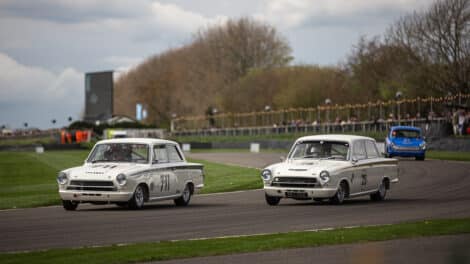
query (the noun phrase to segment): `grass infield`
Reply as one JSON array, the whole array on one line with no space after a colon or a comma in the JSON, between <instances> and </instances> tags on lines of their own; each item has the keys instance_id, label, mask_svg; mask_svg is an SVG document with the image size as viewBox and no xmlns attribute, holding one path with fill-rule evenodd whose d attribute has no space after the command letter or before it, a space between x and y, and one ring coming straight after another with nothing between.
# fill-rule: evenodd
<instances>
[{"instance_id":1,"label":"grass infield","mask_svg":"<svg viewBox=\"0 0 470 264\"><path fill-rule=\"evenodd\" d=\"M88 151L46 151L45 153L39 154L32 152L0 152L0 209L19 208L53 205L60 204L60 200L57 189L56 177L58 172L63 169L81 165L88 154ZM259 171L255 169L224 165L211 162L201 161L194 161L204 164L205 172L205 187L202 193L210 193L254 189L262 187L262 182L259 175Z\"/></svg>"},{"instance_id":2,"label":"grass infield","mask_svg":"<svg viewBox=\"0 0 470 264\"><path fill-rule=\"evenodd\" d=\"M465 219L439 220L424 221L378 226L332 229L334 230L294 232L271 234L197 240L165 241L153 243L142 243L119 246L115 245L110 246L70 249L54 249L43 251L16 253L0 253L0 264L15 263L85 263L89 264L98 263L126 263L164 260L243 253L318 246L346 244L430 236L470 233L470 219Z\"/></svg>"},{"instance_id":3,"label":"grass infield","mask_svg":"<svg viewBox=\"0 0 470 264\"><path fill-rule=\"evenodd\" d=\"M470 161L470 152L460 152L440 151L427 151L426 154L426 158L442 160L446 160L463 161Z\"/></svg>"}]
</instances>

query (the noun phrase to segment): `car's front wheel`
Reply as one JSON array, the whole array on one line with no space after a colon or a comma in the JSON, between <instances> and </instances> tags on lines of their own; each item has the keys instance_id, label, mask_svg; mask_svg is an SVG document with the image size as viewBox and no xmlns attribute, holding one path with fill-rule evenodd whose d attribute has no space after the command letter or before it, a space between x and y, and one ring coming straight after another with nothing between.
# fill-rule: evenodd
<instances>
[{"instance_id":1,"label":"car's front wheel","mask_svg":"<svg viewBox=\"0 0 470 264\"><path fill-rule=\"evenodd\" d=\"M133 195L131 199L129 200L128 205L130 209L142 209L144 205L146 193L146 191L143 185L138 185L135 190Z\"/></svg>"},{"instance_id":2,"label":"car's front wheel","mask_svg":"<svg viewBox=\"0 0 470 264\"><path fill-rule=\"evenodd\" d=\"M348 191L347 186L347 185L344 181L342 182L341 182L335 195L331 198L330 197L330 202L334 204L341 204L343 203L345 198Z\"/></svg>"},{"instance_id":3,"label":"car's front wheel","mask_svg":"<svg viewBox=\"0 0 470 264\"><path fill-rule=\"evenodd\" d=\"M78 206L78 202L76 202L68 200L62 200L63 208L68 211L72 211L76 210L76 209Z\"/></svg>"},{"instance_id":4,"label":"car's front wheel","mask_svg":"<svg viewBox=\"0 0 470 264\"><path fill-rule=\"evenodd\" d=\"M183 191L182 196L174 200L175 205L178 206L186 206L189 204L191 197L192 193L191 189L189 185L186 185L184 190Z\"/></svg>"},{"instance_id":5,"label":"car's front wheel","mask_svg":"<svg viewBox=\"0 0 470 264\"><path fill-rule=\"evenodd\" d=\"M385 181L382 181L382 182L379 187L377 191L377 192L374 193L370 195L371 200L376 201L381 201L385 199L387 190Z\"/></svg>"},{"instance_id":6,"label":"car's front wheel","mask_svg":"<svg viewBox=\"0 0 470 264\"><path fill-rule=\"evenodd\" d=\"M266 194L265 195L265 199L268 205L274 206L278 205L281 199L281 197L270 196Z\"/></svg>"}]
</instances>

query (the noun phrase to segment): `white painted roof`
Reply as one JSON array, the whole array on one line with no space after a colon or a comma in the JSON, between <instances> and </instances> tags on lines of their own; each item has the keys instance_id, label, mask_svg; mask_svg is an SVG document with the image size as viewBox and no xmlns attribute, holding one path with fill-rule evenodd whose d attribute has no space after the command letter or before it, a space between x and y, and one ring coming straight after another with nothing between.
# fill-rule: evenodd
<instances>
[{"instance_id":1,"label":"white painted roof","mask_svg":"<svg viewBox=\"0 0 470 264\"><path fill-rule=\"evenodd\" d=\"M326 135L321 135L305 136L297 139L296 142L303 141L316 141L318 140L335 141L352 142L356 140L362 139L363 140L370 140L375 141L373 138L361 136L352 135L334 134L324 134Z\"/></svg>"},{"instance_id":2,"label":"white painted roof","mask_svg":"<svg viewBox=\"0 0 470 264\"><path fill-rule=\"evenodd\" d=\"M116 138L114 139L108 139L97 142L97 144L108 143L127 143L146 144L166 144L170 143L173 144L177 144L177 143L173 141L160 139L150 138Z\"/></svg>"}]
</instances>

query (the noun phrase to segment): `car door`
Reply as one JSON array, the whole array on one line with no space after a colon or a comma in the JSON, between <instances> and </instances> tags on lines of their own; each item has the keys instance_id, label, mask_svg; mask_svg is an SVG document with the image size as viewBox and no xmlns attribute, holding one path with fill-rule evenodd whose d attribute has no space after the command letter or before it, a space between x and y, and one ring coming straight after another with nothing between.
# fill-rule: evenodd
<instances>
[{"instance_id":1,"label":"car door","mask_svg":"<svg viewBox=\"0 0 470 264\"><path fill-rule=\"evenodd\" d=\"M187 169L184 163L183 157L179 151L177 146L173 144L167 144L166 147L170 164L172 171L170 181L170 190L172 194L177 194L182 192L184 188L184 184L187 178Z\"/></svg>"},{"instance_id":2,"label":"car door","mask_svg":"<svg viewBox=\"0 0 470 264\"><path fill-rule=\"evenodd\" d=\"M354 163L351 178L350 194L360 193L360 192L364 191L364 187L367 183L367 171L369 164L367 159L367 155L365 149L364 140L357 140L353 142L352 151L352 158Z\"/></svg>"},{"instance_id":3,"label":"car door","mask_svg":"<svg viewBox=\"0 0 470 264\"><path fill-rule=\"evenodd\" d=\"M380 163L381 159L378 152L375 142L371 140L365 140L365 148L367 156L368 163L367 174L367 182L365 186L365 191L369 191L377 189L382 177L383 173L383 168Z\"/></svg>"},{"instance_id":4,"label":"car door","mask_svg":"<svg viewBox=\"0 0 470 264\"><path fill-rule=\"evenodd\" d=\"M171 180L173 172L170 164L167 150L166 145L162 144L163 145L154 145L153 148L152 175L152 181L150 189L150 192L153 197L158 197L167 196L171 194Z\"/></svg>"}]
</instances>

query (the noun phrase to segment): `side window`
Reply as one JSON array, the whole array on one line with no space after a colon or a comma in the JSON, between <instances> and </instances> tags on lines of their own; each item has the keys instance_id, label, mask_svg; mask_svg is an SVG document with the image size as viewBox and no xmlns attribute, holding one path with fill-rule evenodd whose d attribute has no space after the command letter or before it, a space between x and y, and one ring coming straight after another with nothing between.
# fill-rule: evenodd
<instances>
[{"instance_id":1,"label":"side window","mask_svg":"<svg viewBox=\"0 0 470 264\"><path fill-rule=\"evenodd\" d=\"M367 155L368 158L378 158L379 156L375 143L373 141L367 140L365 143Z\"/></svg>"},{"instance_id":2,"label":"side window","mask_svg":"<svg viewBox=\"0 0 470 264\"><path fill-rule=\"evenodd\" d=\"M179 162L183 161L183 160L175 145L169 145L167 146L169 161L172 162Z\"/></svg>"},{"instance_id":3,"label":"side window","mask_svg":"<svg viewBox=\"0 0 470 264\"><path fill-rule=\"evenodd\" d=\"M166 148L165 149L165 145L155 145L153 149L153 163L164 163L169 162L169 161Z\"/></svg>"},{"instance_id":4,"label":"side window","mask_svg":"<svg viewBox=\"0 0 470 264\"><path fill-rule=\"evenodd\" d=\"M353 146L353 158L358 160L362 160L367 158L363 140L359 140L361 141L356 141Z\"/></svg>"}]
</instances>

